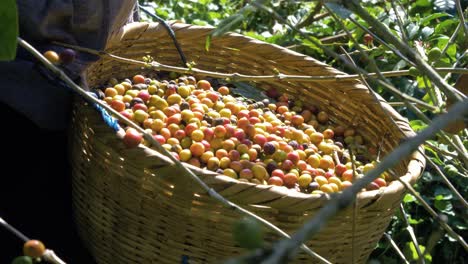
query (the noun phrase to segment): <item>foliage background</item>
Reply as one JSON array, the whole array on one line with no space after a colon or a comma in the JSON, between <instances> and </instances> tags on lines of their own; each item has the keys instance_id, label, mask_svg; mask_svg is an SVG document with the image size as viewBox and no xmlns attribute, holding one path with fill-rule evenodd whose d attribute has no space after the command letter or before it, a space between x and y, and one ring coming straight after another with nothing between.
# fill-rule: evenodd
<instances>
[{"instance_id":1,"label":"foliage background","mask_svg":"<svg viewBox=\"0 0 468 264\"><path fill-rule=\"evenodd\" d=\"M396 6L392 7L391 1L365 0L361 3L368 11L389 27L394 35L405 38L408 45L418 50L427 56L434 47L445 51L439 59L428 61L435 67L465 67L467 63L466 50L468 46L468 39L463 30L456 30L460 20L456 11L455 0L409 0L393 1ZM326 14L326 10L316 1L271 1L268 5L284 19L324 45L343 55L343 49L349 53L358 66L370 72L369 64L357 50L356 45L360 45L375 62L381 71L393 71L409 69L410 65L386 47L375 40L368 44L364 39L365 32L349 20L343 19L343 23L359 43L355 43L348 39L340 25L334 18ZM414 230L426 263L464 263L468 253L441 229L439 225L410 193L404 197L403 206L408 216L409 224ZM349 72L340 61L326 55L321 48L302 38L286 25L279 22L270 14L264 11L258 11L250 14L230 29L248 36L285 47L311 56L345 72ZM192 24L218 26L225 19L235 14L250 1L210 0L163 0L139 1L142 5L151 6L157 15L166 20L176 20ZM468 211L446 186L434 169L428 166L415 187L424 200L441 215L458 234L467 237L468 220ZM439 166L463 197L467 197L468 189L467 170L450 145L438 136L429 142L430 146L426 146L426 154ZM402 92L436 106L445 107L446 99L424 76L401 76L390 78L392 84ZM386 232L403 252L407 260L411 262L421 261L412 242L401 211L398 211ZM369 261L373 263L398 263L402 261L387 239L382 238L373 252ZM374 86L373 89L390 102L394 102L395 108L398 112L409 119L412 127L417 131L428 126L404 106L400 104L397 98L380 86ZM467 132L465 128L459 134L464 146L468 148ZM458 76L442 74L453 86ZM422 110L430 118L438 113ZM364 21L356 17L359 23L372 30ZM466 11L467 1L461 1L462 9ZM307 20L314 16L316 21ZM333 9L339 15L341 10ZM143 15L143 19L150 19Z\"/></svg>"}]
</instances>

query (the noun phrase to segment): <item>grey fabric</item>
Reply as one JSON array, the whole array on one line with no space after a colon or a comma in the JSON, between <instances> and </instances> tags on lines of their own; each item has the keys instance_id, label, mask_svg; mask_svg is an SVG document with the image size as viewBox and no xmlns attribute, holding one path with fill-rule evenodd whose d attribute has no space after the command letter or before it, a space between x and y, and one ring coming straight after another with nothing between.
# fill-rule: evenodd
<instances>
[{"instance_id":1,"label":"grey fabric","mask_svg":"<svg viewBox=\"0 0 468 264\"><path fill-rule=\"evenodd\" d=\"M136 0L18 0L19 26L20 36L41 51L52 50L59 52L64 48L53 45L51 41L59 41L67 43L100 50L104 48L109 38L127 23L133 21ZM39 70L38 62L20 47L17 54L17 59L13 62L0 62L0 76L4 76L0 85L0 100L28 117L40 127L46 129L62 129L66 127L69 118L70 92L65 90L63 86L57 85L57 81L53 81L54 77L44 71ZM72 79L77 80L89 64L95 61L98 57L78 51L76 60L72 63L62 67Z\"/></svg>"}]
</instances>

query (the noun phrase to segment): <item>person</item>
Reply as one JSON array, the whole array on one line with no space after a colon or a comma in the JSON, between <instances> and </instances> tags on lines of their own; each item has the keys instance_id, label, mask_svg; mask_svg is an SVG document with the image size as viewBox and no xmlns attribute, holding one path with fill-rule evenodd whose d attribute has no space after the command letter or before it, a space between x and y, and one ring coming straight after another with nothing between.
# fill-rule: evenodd
<instances>
[{"instance_id":1,"label":"person","mask_svg":"<svg viewBox=\"0 0 468 264\"><path fill-rule=\"evenodd\" d=\"M65 86L36 59L24 49L18 47L16 59L10 62L0 62L0 113L2 113L2 127L0 134L3 153L0 163L2 167L2 179L0 183L0 216L21 231L28 237L41 240L48 248L54 250L66 263L93 263L92 259L83 247L76 233L72 215L71 172L67 157L67 130L71 116L72 91ZM64 48L52 42L57 41L99 50L104 49L109 38L120 30L125 24L138 19L136 0L17 0L19 31L20 36L41 52L51 50L60 53ZM0 263L11 263L14 257L21 255L23 242L4 229L0 228ZM88 66L99 58L95 56L77 51L75 60L69 64L59 66L77 83L84 78L83 74Z\"/></svg>"}]
</instances>

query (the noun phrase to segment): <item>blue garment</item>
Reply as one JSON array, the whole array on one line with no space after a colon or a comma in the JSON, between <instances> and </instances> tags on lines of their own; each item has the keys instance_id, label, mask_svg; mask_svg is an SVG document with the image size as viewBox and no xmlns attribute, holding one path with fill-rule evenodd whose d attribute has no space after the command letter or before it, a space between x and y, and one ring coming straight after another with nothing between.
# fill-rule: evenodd
<instances>
[{"instance_id":1,"label":"blue garment","mask_svg":"<svg viewBox=\"0 0 468 264\"><path fill-rule=\"evenodd\" d=\"M133 21L136 4L136 0L18 0L19 33L22 38L27 41L40 51L54 50L58 53L65 48L52 45L52 41L58 41L99 50L103 50L110 36L116 33L127 23ZM16 60L12 62L0 62L0 101L8 105L28 118L42 129L57 130L63 129L67 126L70 116L71 93L34 58L24 50L19 48L17 54ZM98 57L78 51L77 57L73 63L61 66L67 75L77 82L87 66L98 59Z\"/></svg>"}]
</instances>

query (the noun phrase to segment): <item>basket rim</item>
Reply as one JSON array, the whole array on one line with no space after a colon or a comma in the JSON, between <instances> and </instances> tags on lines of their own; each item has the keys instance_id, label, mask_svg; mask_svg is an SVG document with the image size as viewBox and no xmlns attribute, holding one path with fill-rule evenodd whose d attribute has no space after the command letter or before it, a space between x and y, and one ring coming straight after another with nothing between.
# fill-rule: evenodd
<instances>
[{"instance_id":1,"label":"basket rim","mask_svg":"<svg viewBox=\"0 0 468 264\"><path fill-rule=\"evenodd\" d=\"M243 185L249 188L253 188L271 191L281 196L281 198L290 198L302 200L324 201L316 205L318 207L325 202L330 200L331 196L327 194L308 194L289 189L283 186L261 185L239 181L224 175L220 175L215 172L199 168L186 163L182 162L184 166L192 171L197 175L210 176L210 180L206 177L202 178L208 185L216 183ZM116 34L111 37L106 50L114 48L124 39L140 38L147 30L156 28L162 30L159 23L135 22L126 25ZM370 191L362 191L358 193L357 200L362 201L377 202L395 194L401 194L405 189L404 185L397 180L393 180L389 185L378 190ZM309 56L293 51L287 49L278 45L264 42L241 34L229 32L218 38L227 37L236 38L256 43L270 45L281 51L285 52L290 56L302 59L306 58L314 63L318 64L331 69L331 74L338 75L348 75ZM409 158L405 158L409 161L406 170L406 174L399 177L404 181L413 185L420 176L425 166L425 159L419 151L424 151L422 146L418 151L415 151ZM409 126L409 123L400 116L383 98L379 97L379 103L392 118L394 117L401 122L394 124L407 136L412 136L414 133ZM193 29L202 30L208 32L212 31L215 27L207 26L201 26L175 22L169 23L176 34L181 30ZM140 144L139 148L147 155L159 156L164 155L151 148ZM361 85L360 80L356 79L356 85Z\"/></svg>"}]
</instances>

